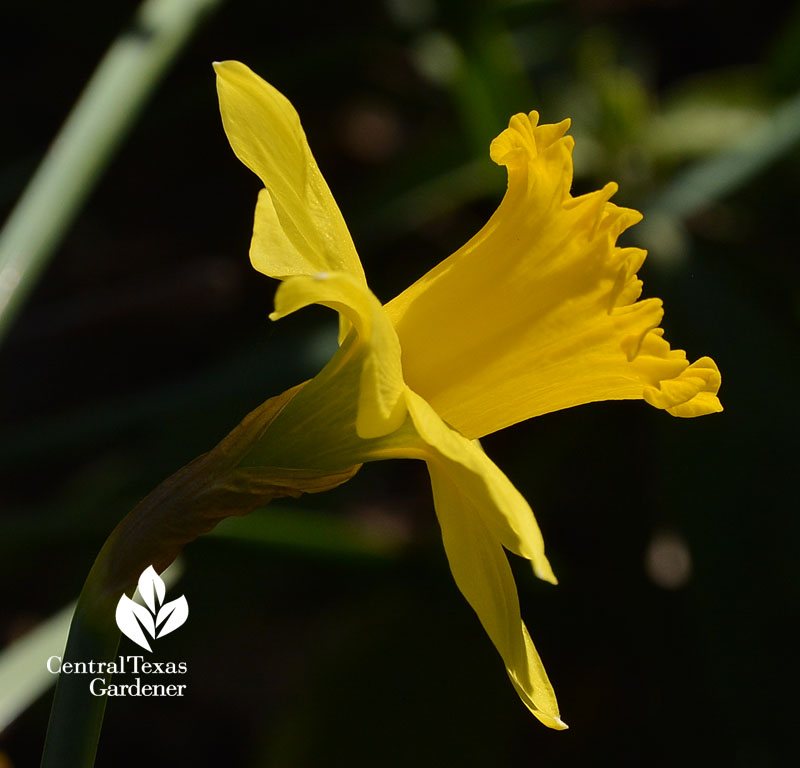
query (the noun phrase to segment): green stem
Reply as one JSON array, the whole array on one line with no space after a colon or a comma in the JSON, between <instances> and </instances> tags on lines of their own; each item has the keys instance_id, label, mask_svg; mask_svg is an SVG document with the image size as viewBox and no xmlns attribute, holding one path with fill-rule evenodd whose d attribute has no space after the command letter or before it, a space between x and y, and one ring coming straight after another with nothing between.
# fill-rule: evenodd
<instances>
[{"instance_id":1,"label":"green stem","mask_svg":"<svg viewBox=\"0 0 800 768\"><path fill-rule=\"evenodd\" d=\"M358 471L359 465L335 471L299 470L242 464L276 417L305 385L301 385L263 403L252 412L212 450L191 462L162 483L119 523L103 546L88 576L78 601L63 660L67 662L112 662L116 656L120 633L115 622L116 605L123 593L132 594L140 574L150 565L161 574L175 559L186 544L209 531L226 517L245 515L277 498L327 490L345 482ZM106 697L91 695L85 678L80 675L59 675L42 761L42 768L89 768L93 765L105 709Z\"/></svg>"},{"instance_id":2,"label":"green stem","mask_svg":"<svg viewBox=\"0 0 800 768\"><path fill-rule=\"evenodd\" d=\"M41 764L43 768L89 768L93 766L103 720L106 700L104 696L92 696L84 675L59 675ZM79 599L72 621L63 659L70 662L111 661L115 658L121 634L114 623L115 603L107 597L104 601L100 598L90 576Z\"/></svg>"},{"instance_id":3,"label":"green stem","mask_svg":"<svg viewBox=\"0 0 800 768\"><path fill-rule=\"evenodd\" d=\"M98 179L101 172L133 123L144 102L202 17L222 0L145 0L138 10L133 25L116 40L103 58L0 233L0 340L3 337L56 247Z\"/></svg>"}]
</instances>

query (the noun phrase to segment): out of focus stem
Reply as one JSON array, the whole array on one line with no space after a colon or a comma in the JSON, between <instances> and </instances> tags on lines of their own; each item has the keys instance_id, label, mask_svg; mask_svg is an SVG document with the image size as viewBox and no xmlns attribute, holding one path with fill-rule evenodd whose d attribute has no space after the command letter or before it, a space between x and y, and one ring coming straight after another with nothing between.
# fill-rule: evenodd
<instances>
[{"instance_id":1,"label":"out of focus stem","mask_svg":"<svg viewBox=\"0 0 800 768\"><path fill-rule=\"evenodd\" d=\"M260 405L212 450L194 460L159 485L119 523L104 544L84 584L71 625L63 662L112 662L116 657L120 634L115 622L115 607L122 593L132 594L141 573L151 564L159 574L178 557L184 546L228 517L245 515L277 498L328 490L348 480L358 471L359 465L335 471L293 469L242 464L255 445L263 441L271 422L305 385L300 385ZM85 676L74 674L59 675L42 760L42 768L92 768L105 712L106 696L92 696Z\"/></svg>"}]
</instances>

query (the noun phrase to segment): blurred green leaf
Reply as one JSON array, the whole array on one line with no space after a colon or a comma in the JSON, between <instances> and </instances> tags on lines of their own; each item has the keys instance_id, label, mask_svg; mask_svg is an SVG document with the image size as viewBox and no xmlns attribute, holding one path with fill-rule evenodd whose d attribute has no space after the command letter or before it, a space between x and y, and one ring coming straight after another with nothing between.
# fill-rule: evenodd
<instances>
[{"instance_id":1,"label":"blurred green leaf","mask_svg":"<svg viewBox=\"0 0 800 768\"><path fill-rule=\"evenodd\" d=\"M645 206L646 217L656 218L665 216L677 219L684 219L701 210L706 206L732 193L793 148L800 140L800 93L776 109L753 130L748 132L729 148L697 163L681 173Z\"/></svg>"},{"instance_id":2,"label":"blurred green leaf","mask_svg":"<svg viewBox=\"0 0 800 768\"><path fill-rule=\"evenodd\" d=\"M115 151L127 134L149 95L199 22L220 0L145 0L139 8L133 24L115 40L97 68L0 233L0 339L4 334Z\"/></svg>"},{"instance_id":3,"label":"blurred green leaf","mask_svg":"<svg viewBox=\"0 0 800 768\"><path fill-rule=\"evenodd\" d=\"M314 512L275 505L241 518L227 518L209 533L210 537L301 552L312 555L340 558L390 559L399 556L408 540L408 535L401 526L384 519L379 520L344 518L331 512Z\"/></svg>"},{"instance_id":4,"label":"blurred green leaf","mask_svg":"<svg viewBox=\"0 0 800 768\"><path fill-rule=\"evenodd\" d=\"M50 656L63 654L68 631L75 606L74 601L5 648L0 653L0 733L34 701L55 683L56 677L47 670L46 663Z\"/></svg>"},{"instance_id":5,"label":"blurred green leaf","mask_svg":"<svg viewBox=\"0 0 800 768\"><path fill-rule=\"evenodd\" d=\"M72 602L0 651L0 734L28 707L57 681L57 676L48 671L47 660L52 656L59 656L63 654L76 603ZM163 578L168 587L179 581L183 568L179 559L164 572Z\"/></svg>"}]
</instances>

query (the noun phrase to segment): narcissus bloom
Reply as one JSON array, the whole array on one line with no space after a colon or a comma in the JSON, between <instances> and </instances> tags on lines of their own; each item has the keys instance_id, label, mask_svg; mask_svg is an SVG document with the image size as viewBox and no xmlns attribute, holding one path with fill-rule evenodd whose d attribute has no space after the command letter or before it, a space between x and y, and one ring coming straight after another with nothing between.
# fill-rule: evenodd
<instances>
[{"instance_id":1,"label":"narcissus bloom","mask_svg":"<svg viewBox=\"0 0 800 768\"><path fill-rule=\"evenodd\" d=\"M644 250L616 247L617 236L641 218L640 213L609 203L616 185L577 198L571 195L573 139L565 135L569 122L539 126L537 113L518 114L491 144L491 158L508 170L508 190L495 215L469 242L385 306L371 293L348 229L309 148L298 116L288 99L238 61L215 64L222 119L234 152L265 184L257 202L250 258L256 270L280 280L271 317L276 320L311 304L321 304L340 313L340 347L317 377L283 395L239 465L244 468L272 467L294 472L340 473L340 482L364 461L409 457L427 462L434 502L452 575L499 652L516 691L536 717L551 728L565 729L550 683L521 616L517 593L505 549L531 561L536 576L555 584L538 525L528 504L474 439L531 417L588 402L613 399L640 399L675 416L694 417L722 410L717 397L721 374L707 356L690 365L683 351L671 349L659 327L663 312L659 299L638 300L642 285L636 274L645 257Z\"/></svg>"}]
</instances>

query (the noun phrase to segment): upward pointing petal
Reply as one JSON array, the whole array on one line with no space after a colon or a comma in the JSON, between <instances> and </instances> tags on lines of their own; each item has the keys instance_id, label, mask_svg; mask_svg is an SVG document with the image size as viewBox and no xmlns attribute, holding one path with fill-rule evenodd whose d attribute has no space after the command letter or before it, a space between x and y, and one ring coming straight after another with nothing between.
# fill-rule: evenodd
<instances>
[{"instance_id":1,"label":"upward pointing petal","mask_svg":"<svg viewBox=\"0 0 800 768\"><path fill-rule=\"evenodd\" d=\"M254 267L265 274L281 279L298 274L310 275L325 270L346 272L364 282L364 274L347 227L310 150L297 113L286 97L240 62L227 61L215 64L221 114L226 134L237 157L261 179L267 189L259 194L250 256Z\"/></svg>"}]
</instances>

